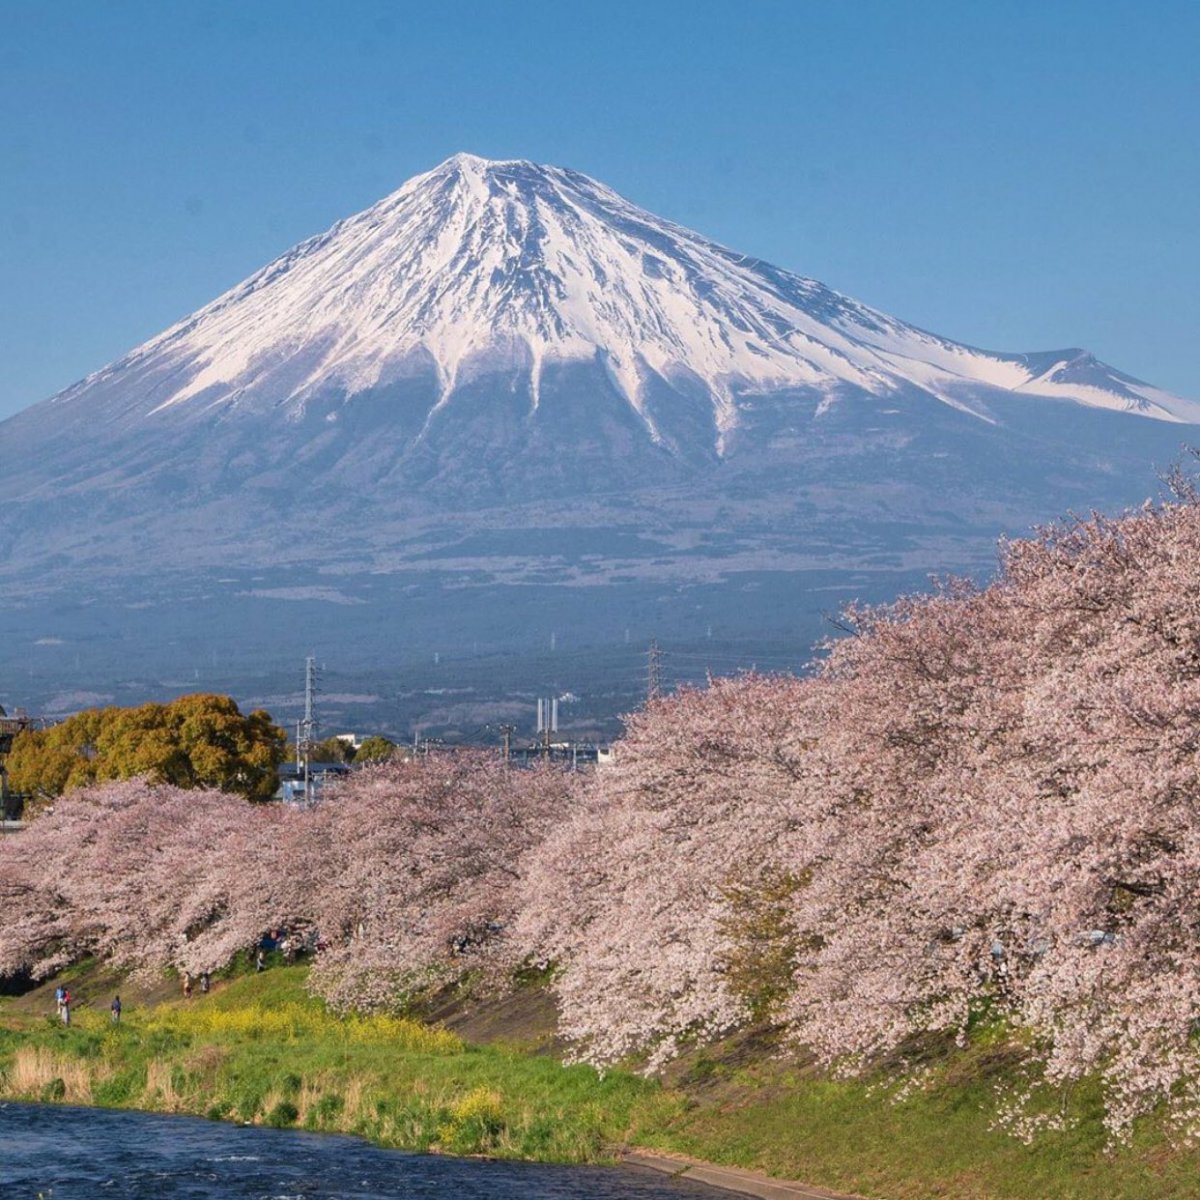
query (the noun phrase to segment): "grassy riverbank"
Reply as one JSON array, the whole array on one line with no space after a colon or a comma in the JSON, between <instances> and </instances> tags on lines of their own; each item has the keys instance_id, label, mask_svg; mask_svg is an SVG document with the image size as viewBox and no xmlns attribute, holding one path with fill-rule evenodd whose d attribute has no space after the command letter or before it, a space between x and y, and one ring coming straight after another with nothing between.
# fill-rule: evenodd
<instances>
[{"instance_id":1,"label":"grassy riverbank","mask_svg":"<svg viewBox=\"0 0 1200 1200\"><path fill-rule=\"evenodd\" d=\"M0 1064L11 1097L198 1114L214 1118L358 1134L388 1146L542 1160L581 1161L601 1159L625 1138L633 1116L672 1103L658 1088L629 1075L614 1073L601 1079L590 1067L563 1067L552 1058L527 1054L514 1048L470 1046L453 1033L397 1017L337 1018L304 992L302 968L281 968L235 980L207 997L141 1008L129 1004L118 1027L102 1009L79 1009L69 1030L49 1018L31 1019L10 1014L0 1035Z\"/></svg>"},{"instance_id":2,"label":"grassy riverbank","mask_svg":"<svg viewBox=\"0 0 1200 1200\"><path fill-rule=\"evenodd\" d=\"M69 1031L46 1014L46 998L0 1001L0 1086L7 1097L191 1113L217 1118L358 1134L392 1147L556 1161L604 1161L626 1144L667 1150L890 1200L1057 1200L1162 1200L1200 1193L1200 1157L1171 1149L1158 1128L1147 1124L1127 1149L1105 1150L1097 1093L1085 1087L1057 1100L1072 1120L1067 1131L1041 1133L1030 1146L992 1128L998 1108L994 1087L1014 1070L1012 1049L1000 1043L932 1056L924 1082L901 1100L882 1081L832 1082L805 1067L783 1062L761 1038L742 1037L684 1060L663 1086L628 1074L562 1066L548 1050L545 997L534 990L496 1006L455 1010L450 1021L468 1036L492 1038L491 1045L474 1045L452 1030L392 1017L340 1019L305 992L303 968L279 968L223 983L210 995L177 1002L160 992L128 1004L121 1027L112 1027L106 1009L108 981L82 980L76 991L94 996L96 1007L81 1006Z\"/></svg>"}]
</instances>

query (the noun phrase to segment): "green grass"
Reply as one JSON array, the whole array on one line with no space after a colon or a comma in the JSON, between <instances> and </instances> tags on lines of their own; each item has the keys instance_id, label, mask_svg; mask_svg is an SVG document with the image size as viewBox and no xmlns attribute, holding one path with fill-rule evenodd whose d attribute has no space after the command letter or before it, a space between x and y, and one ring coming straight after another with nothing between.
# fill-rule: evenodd
<instances>
[{"instance_id":1,"label":"green grass","mask_svg":"<svg viewBox=\"0 0 1200 1200\"><path fill-rule=\"evenodd\" d=\"M903 1096L890 1079L838 1080L769 1057L707 1051L680 1082L692 1103L657 1129L643 1129L640 1140L646 1145L857 1194L903 1200L1177 1200L1200 1195L1200 1155L1171 1146L1160 1123L1150 1120L1138 1128L1130 1146L1112 1147L1106 1140L1099 1086L1092 1083L1042 1096L1043 1107L1067 1118L1065 1130L1038 1133L1029 1144L996 1127L999 1085L1016 1082L1020 1050L996 1037L965 1051L952 1050L930 1064L920 1084Z\"/></svg>"},{"instance_id":2,"label":"green grass","mask_svg":"<svg viewBox=\"0 0 1200 1200\"><path fill-rule=\"evenodd\" d=\"M3 1090L8 1096L188 1113L281 1126L354 1133L393 1147L552 1161L600 1161L612 1155L628 1134L634 1116L678 1103L655 1085L619 1071L602 1076L586 1066L565 1067L551 1059L498 1048L468 1046L453 1034L396 1016L337 1018L304 990L304 968L293 967L242 977L203 1000L162 1004L148 1010L127 1009L121 1026L113 1028L105 1012L80 1011L69 1030L49 1019L30 1018L21 1029L0 1030L0 1068L4 1073Z\"/></svg>"},{"instance_id":3,"label":"green grass","mask_svg":"<svg viewBox=\"0 0 1200 1200\"><path fill-rule=\"evenodd\" d=\"M603 1074L510 1046L473 1046L444 1030L396 1017L340 1018L306 992L304 968L282 968L237 977L206 997L127 1009L123 1025L113 1028L106 1012L82 1009L71 1028L5 1005L0 1030L0 1093L14 1098L182 1112L277 1126L356 1133L390 1147L564 1162L606 1161L625 1144L660 1149L889 1200L1167 1200L1200 1195L1200 1156L1170 1145L1159 1122L1143 1122L1130 1145L1113 1149L1105 1144L1098 1087L1088 1084L1044 1099L1070 1118L1065 1131L1041 1133L1029 1146L996 1128L997 1084L1015 1080L1022 1051L998 1029L967 1051L928 1047L924 1080L901 1100L886 1073L866 1081L836 1081L780 1057L769 1036L744 1035L687 1056L665 1086L619 1070Z\"/></svg>"}]
</instances>

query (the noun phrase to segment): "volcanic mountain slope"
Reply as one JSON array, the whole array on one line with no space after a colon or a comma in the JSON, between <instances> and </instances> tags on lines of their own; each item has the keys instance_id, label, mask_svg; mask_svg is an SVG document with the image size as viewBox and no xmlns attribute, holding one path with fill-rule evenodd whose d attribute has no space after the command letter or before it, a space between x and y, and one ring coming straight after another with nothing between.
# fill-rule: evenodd
<instances>
[{"instance_id":1,"label":"volcanic mountain slope","mask_svg":"<svg viewBox=\"0 0 1200 1200\"><path fill-rule=\"evenodd\" d=\"M1108 369L1081 350L1022 355L985 353L920 331L810 280L732 252L640 209L588 177L559 168L457 155L369 209L293 249L229 292L125 357L3 427L4 445L21 447L4 495L128 487L160 472L179 480L272 483L261 474L297 463L356 472L360 484L434 478L455 494L476 495L480 469L544 478L546 465L521 449L532 441L544 454L597 453L635 481L649 463L667 473L732 457L754 427L763 396L801 392L785 425L820 419L847 396L891 402L922 396L991 422L1001 396L1037 396L1175 421L1200 422L1200 407ZM144 448L179 455L158 463ZM92 452L99 445L108 450L101 471Z\"/></svg>"},{"instance_id":2,"label":"volcanic mountain slope","mask_svg":"<svg viewBox=\"0 0 1200 1200\"><path fill-rule=\"evenodd\" d=\"M592 583L634 580L713 585L745 572L842 571L847 592L862 591L863 573L978 567L994 534L1071 508L1112 507L1142 499L1200 419L1200 406L1128 377L1076 349L1028 354L988 353L927 333L800 276L734 252L638 208L595 180L562 168L457 155L373 206L299 246L129 355L0 425L1 585L13 603L36 594L106 594L117 609L148 589L169 610L172 572L203 593L205 573L295 568L338 575L338 595L370 605L363 580L434 575L456 586L544 585L576 587L581 621L597 602Z\"/></svg>"}]
</instances>

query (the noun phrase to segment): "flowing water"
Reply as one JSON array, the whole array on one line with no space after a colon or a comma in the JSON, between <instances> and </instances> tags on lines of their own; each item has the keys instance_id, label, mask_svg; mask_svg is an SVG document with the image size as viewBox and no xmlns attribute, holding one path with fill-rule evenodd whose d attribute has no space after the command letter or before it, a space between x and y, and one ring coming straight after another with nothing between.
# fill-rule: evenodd
<instances>
[{"instance_id":1,"label":"flowing water","mask_svg":"<svg viewBox=\"0 0 1200 1200\"><path fill-rule=\"evenodd\" d=\"M0 1104L0 1199L7 1200L232 1200L592 1200L711 1200L726 1194L697 1184L632 1169L530 1165L412 1154L380 1149L353 1138L228 1125L193 1118L71 1107Z\"/></svg>"}]
</instances>

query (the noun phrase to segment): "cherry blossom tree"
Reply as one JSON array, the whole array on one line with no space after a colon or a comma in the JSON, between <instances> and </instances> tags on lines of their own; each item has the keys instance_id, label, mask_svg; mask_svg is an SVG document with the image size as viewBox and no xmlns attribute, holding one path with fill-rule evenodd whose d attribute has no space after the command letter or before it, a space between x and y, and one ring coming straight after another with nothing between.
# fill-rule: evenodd
<instances>
[{"instance_id":1,"label":"cherry blossom tree","mask_svg":"<svg viewBox=\"0 0 1200 1200\"><path fill-rule=\"evenodd\" d=\"M1185 1124L1197 1121L1192 1083L1200 1074L1193 1034L1200 1008L1197 819L1200 783L1200 506L1167 504L1119 519L1076 521L1006 547L1001 577L985 592L905 602L892 610L864 615L860 636L837 646L825 674L839 689L840 732L829 731L830 750L844 769L838 788L851 803L834 824L795 844L792 854L813 867L813 885L797 893L794 920L816 948L802 964L790 1010L795 1035L833 1060L864 1060L924 1029L954 1030L962 1038L982 1006L998 1007L1041 1039L1048 1079L1059 1082L1098 1072L1105 1081L1110 1129L1122 1135L1136 1116L1166 1101ZM836 744L851 728L865 745Z\"/></svg>"},{"instance_id":2,"label":"cherry blossom tree","mask_svg":"<svg viewBox=\"0 0 1200 1200\"><path fill-rule=\"evenodd\" d=\"M463 754L433 757L418 764L390 763L357 773L320 805L306 811L252 804L213 789L182 790L138 780L81 788L60 799L18 836L0 841L0 894L9 902L8 919L0 930L0 974L45 975L85 955L97 955L117 966L133 969L215 970L274 930L317 935L325 948L314 980L335 1002L368 1008L395 1001L416 983L477 969L499 974L514 963L510 928L525 855L555 822L568 817L576 790L561 770L509 771L492 756Z\"/></svg>"},{"instance_id":3,"label":"cherry blossom tree","mask_svg":"<svg viewBox=\"0 0 1200 1200\"><path fill-rule=\"evenodd\" d=\"M752 894L778 875L775 845L798 816L791 802L815 746L811 724L823 690L792 679L750 675L662 699L631 718L614 766L599 772L578 815L552 833L535 855L526 879L518 929L528 954L559 963L563 1029L592 1061L609 1062L649 1049L654 1065L670 1057L682 1036L711 1037L747 1019L753 998L731 984L731 965L746 951L735 935L736 895Z\"/></svg>"},{"instance_id":4,"label":"cherry blossom tree","mask_svg":"<svg viewBox=\"0 0 1200 1200\"><path fill-rule=\"evenodd\" d=\"M0 883L11 902L0 938L0 973L28 972L39 978L85 955L96 955L120 967L143 970L174 966L197 970L217 968L280 919L252 884L256 845L270 842L270 832L282 816L218 791L125 781L76 791L58 801L21 834L0 841Z\"/></svg>"},{"instance_id":5,"label":"cherry blossom tree","mask_svg":"<svg viewBox=\"0 0 1200 1200\"><path fill-rule=\"evenodd\" d=\"M930 1030L968 1038L973 1022L990 1012L1030 1030L1051 1083L1098 1073L1105 1083L1110 1129L1121 1136L1137 1116L1164 1102L1184 1124L1196 1124L1200 863L1200 506L1187 498L1120 518L1072 521L1003 547L1001 575L985 590L951 581L934 594L848 614L855 635L839 640L813 680L725 682L657 704L633 719L613 772L599 776L581 811L539 850L520 924L532 945L559 962L565 1028L597 1062L647 1050L656 1064L684 1037L706 1038L746 1018L750 1005L736 987L738 904L755 893L787 911L774 925L792 969L790 993L777 1011L793 1036L839 1067L862 1065Z\"/></svg>"},{"instance_id":6,"label":"cherry blossom tree","mask_svg":"<svg viewBox=\"0 0 1200 1200\"><path fill-rule=\"evenodd\" d=\"M387 762L355 773L309 816L309 823L326 824L322 837L294 859L312 884L311 915L325 948L314 971L314 984L335 1006L377 1009L402 1003L414 990L473 971L497 977L514 967L521 953L512 936L518 892L528 854L556 823L567 818L575 799L569 775L555 768L509 769L493 755L464 752L432 756L411 762Z\"/></svg>"}]
</instances>

